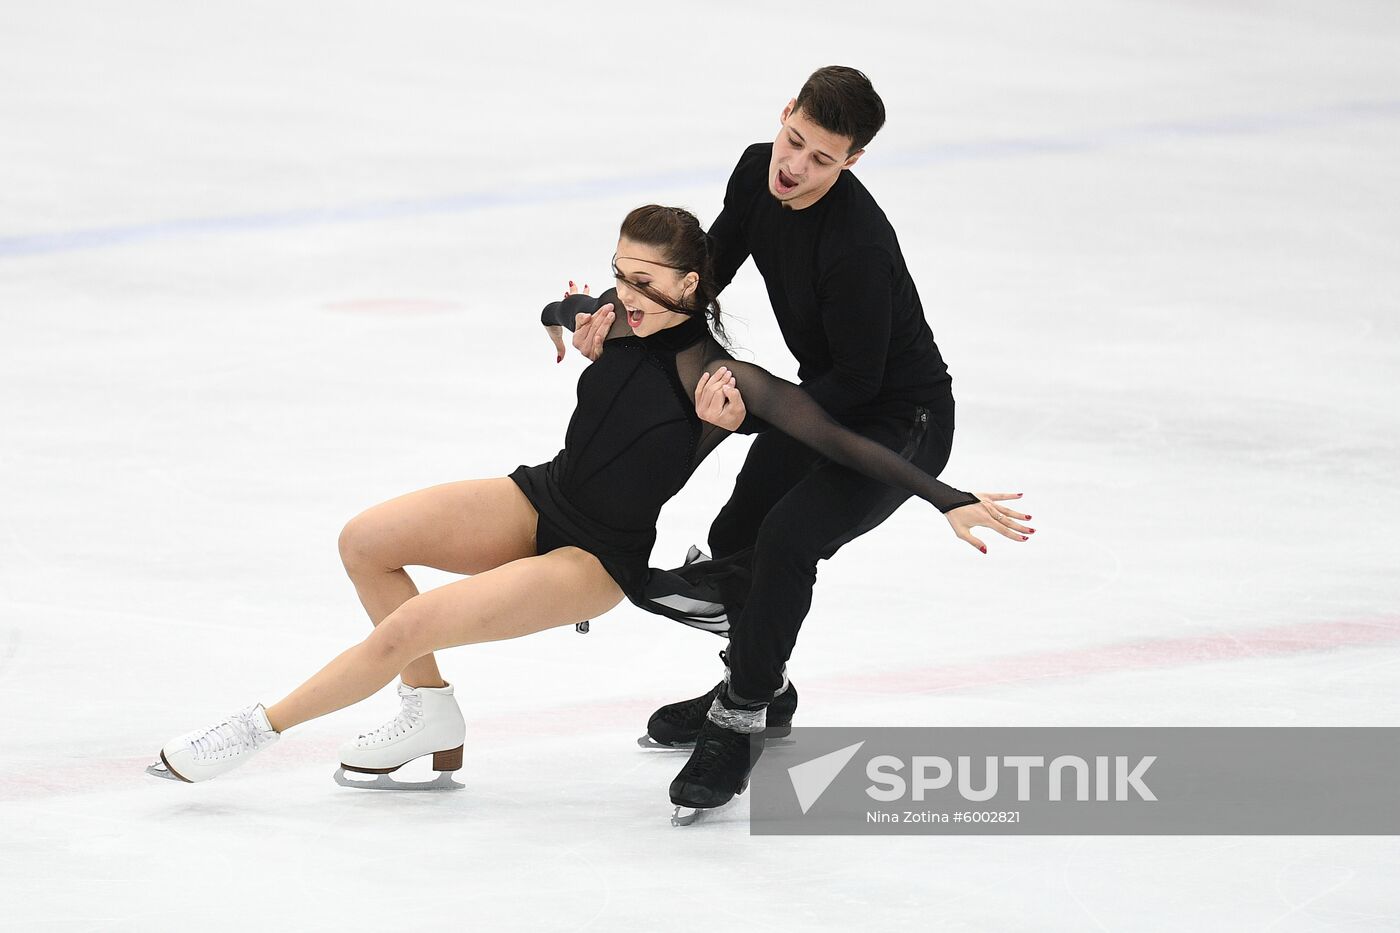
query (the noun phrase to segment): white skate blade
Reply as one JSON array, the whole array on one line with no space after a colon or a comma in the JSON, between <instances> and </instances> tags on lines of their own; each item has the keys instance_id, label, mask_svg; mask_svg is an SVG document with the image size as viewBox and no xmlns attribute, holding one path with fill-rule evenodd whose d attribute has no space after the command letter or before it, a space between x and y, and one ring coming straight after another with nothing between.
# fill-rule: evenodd
<instances>
[{"instance_id":1,"label":"white skate blade","mask_svg":"<svg viewBox=\"0 0 1400 933\"><path fill-rule=\"evenodd\" d=\"M731 800L717 807L707 808L695 808L676 805L671 820L671 826L676 827L691 826L715 814L729 810L734 804L734 799Z\"/></svg>"},{"instance_id":2,"label":"white skate blade","mask_svg":"<svg viewBox=\"0 0 1400 933\"><path fill-rule=\"evenodd\" d=\"M145 769L146 773L159 778L175 781L182 783L191 783L170 769L165 760L164 751L159 754L158 760Z\"/></svg>"},{"instance_id":3,"label":"white skate blade","mask_svg":"<svg viewBox=\"0 0 1400 933\"><path fill-rule=\"evenodd\" d=\"M689 826L695 823L703 817L708 811L705 809L676 806L673 814L671 818L672 827Z\"/></svg>"},{"instance_id":4,"label":"white skate blade","mask_svg":"<svg viewBox=\"0 0 1400 933\"><path fill-rule=\"evenodd\" d=\"M671 745L662 744L656 741L649 734L641 736L636 740L639 747L646 749L666 751L684 751L688 752L693 751L694 746L694 742Z\"/></svg>"},{"instance_id":5,"label":"white skate blade","mask_svg":"<svg viewBox=\"0 0 1400 933\"><path fill-rule=\"evenodd\" d=\"M637 745L644 749L660 751L677 751L692 752L694 748L694 742L671 745L662 744L653 739L648 735L643 735L637 739ZM781 736L771 737L764 734L764 747L781 747L795 745L797 740Z\"/></svg>"},{"instance_id":6,"label":"white skate blade","mask_svg":"<svg viewBox=\"0 0 1400 933\"><path fill-rule=\"evenodd\" d=\"M465 789L465 785L455 780L452 772L439 772L437 777L433 780L412 782L395 780L391 774L364 774L360 772L347 772L344 767L339 767L333 775L334 781L340 786L358 789L367 789L407 791L444 791ZM357 775L352 779L351 774Z\"/></svg>"},{"instance_id":7,"label":"white skate blade","mask_svg":"<svg viewBox=\"0 0 1400 933\"><path fill-rule=\"evenodd\" d=\"M145 772L153 776L164 779L183 783L183 781L168 769L162 761L158 761L146 767Z\"/></svg>"}]
</instances>

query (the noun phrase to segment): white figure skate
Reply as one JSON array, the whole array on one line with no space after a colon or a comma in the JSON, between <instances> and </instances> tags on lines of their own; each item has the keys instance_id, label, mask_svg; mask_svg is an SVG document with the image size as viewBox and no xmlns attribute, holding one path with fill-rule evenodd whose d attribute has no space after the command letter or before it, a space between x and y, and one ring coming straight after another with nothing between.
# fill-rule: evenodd
<instances>
[{"instance_id":1,"label":"white figure skate","mask_svg":"<svg viewBox=\"0 0 1400 933\"><path fill-rule=\"evenodd\" d=\"M151 765L145 770L153 776L192 783L208 780L240 765L254 754L276 742L281 736L271 726L262 703L244 708L206 729L192 731L171 740L160 751L160 762Z\"/></svg>"},{"instance_id":2,"label":"white figure skate","mask_svg":"<svg viewBox=\"0 0 1400 933\"><path fill-rule=\"evenodd\" d=\"M400 684L398 689L401 705L400 713L387 723L344 744L340 750L341 767L335 772L334 779L341 786L369 789L404 790L440 790L463 789L464 785L454 780L451 774L462 767L465 725L450 683L441 688L413 687ZM417 782L398 781L388 776L410 761L432 754L432 766L439 774L435 780ZM346 772L374 776L373 780L351 779Z\"/></svg>"}]
</instances>

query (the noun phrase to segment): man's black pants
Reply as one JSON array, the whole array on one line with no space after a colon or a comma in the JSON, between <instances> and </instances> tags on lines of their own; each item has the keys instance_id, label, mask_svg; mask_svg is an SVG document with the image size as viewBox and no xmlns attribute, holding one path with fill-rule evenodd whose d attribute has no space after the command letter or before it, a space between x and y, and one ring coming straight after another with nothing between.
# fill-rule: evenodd
<instances>
[{"instance_id":1,"label":"man's black pants","mask_svg":"<svg viewBox=\"0 0 1400 933\"><path fill-rule=\"evenodd\" d=\"M783 686L783 673L801 625L810 608L818 560L831 558L843 545L882 523L911 495L832 462L778 431L768 431L755 438L730 498L710 528L709 541L714 558L723 558L752 547L752 579L745 597L730 602L729 660L731 693L750 701L773 696ZM842 421L848 428L886 446L936 477L950 456L954 427L954 401L951 393L899 416Z\"/></svg>"}]
</instances>

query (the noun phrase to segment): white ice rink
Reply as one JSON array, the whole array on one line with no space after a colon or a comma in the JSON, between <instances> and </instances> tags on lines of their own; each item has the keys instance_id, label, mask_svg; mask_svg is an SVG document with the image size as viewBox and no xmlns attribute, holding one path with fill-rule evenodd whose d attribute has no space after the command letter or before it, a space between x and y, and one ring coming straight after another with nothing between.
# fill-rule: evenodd
<instances>
[{"instance_id":1,"label":"white ice rink","mask_svg":"<svg viewBox=\"0 0 1400 933\"><path fill-rule=\"evenodd\" d=\"M375 794L332 784L337 745L398 709L392 686L362 704L296 728L246 768L199 786L156 781L142 772L165 740L251 702L273 703L370 629L335 547L349 517L399 493L548 460L561 445L581 360L557 364L537 313L571 278L601 287L621 216L641 202L681 203L710 222L741 149L776 134L779 112L813 68L834 62L862 67L885 99L890 120L856 170L893 220L956 386L958 433L945 480L968 489L1025 491L1036 539L1022 546L991 535L987 557L955 539L938 513L918 500L825 565L790 669L803 694L797 725L1396 725L1400 692L1400 557L1391 508L1400 458L1400 5L1376 2L1201 2L674 4L42 3L0 11L0 931L598 930L1400 930L1395 837L750 837L746 799L708 824L672 829L666 787L685 758L635 747L650 710L713 684L721 641L622 605L582 637L568 629L439 655L469 721L463 793ZM653 564L676 564L726 499L748 441L732 439L664 511ZM723 297L740 356L795 374L751 263ZM423 590L455 578L411 568Z\"/></svg>"}]
</instances>

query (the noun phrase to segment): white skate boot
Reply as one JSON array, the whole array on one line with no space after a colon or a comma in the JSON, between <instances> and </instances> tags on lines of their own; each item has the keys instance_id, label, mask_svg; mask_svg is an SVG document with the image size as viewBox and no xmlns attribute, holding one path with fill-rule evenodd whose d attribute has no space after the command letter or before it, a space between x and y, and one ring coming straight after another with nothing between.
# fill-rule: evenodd
<instances>
[{"instance_id":1,"label":"white skate boot","mask_svg":"<svg viewBox=\"0 0 1400 933\"><path fill-rule=\"evenodd\" d=\"M193 783L208 780L240 765L254 754L276 742L281 736L271 726L262 703L244 708L205 729L192 731L171 740L160 751L160 762L147 767L146 771L154 776Z\"/></svg>"},{"instance_id":2,"label":"white skate boot","mask_svg":"<svg viewBox=\"0 0 1400 933\"><path fill-rule=\"evenodd\" d=\"M342 786L371 789L412 790L460 789L465 786L454 780L451 773L462 768L465 731L465 724L450 683L440 688L410 687L400 683L398 690L401 706L398 716L369 733L363 734L344 744L340 750L341 766L334 775L335 782ZM440 773L435 780L421 782L401 782L387 776L412 760L432 754L432 767ZM372 781L350 779L347 772L377 776Z\"/></svg>"}]
</instances>

